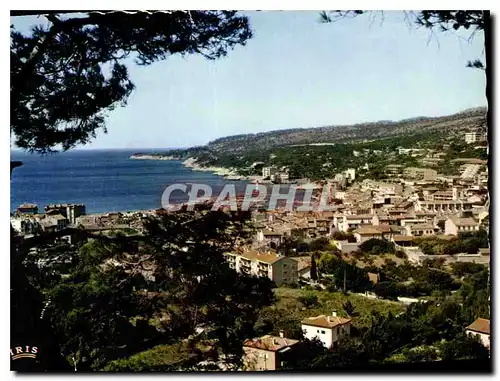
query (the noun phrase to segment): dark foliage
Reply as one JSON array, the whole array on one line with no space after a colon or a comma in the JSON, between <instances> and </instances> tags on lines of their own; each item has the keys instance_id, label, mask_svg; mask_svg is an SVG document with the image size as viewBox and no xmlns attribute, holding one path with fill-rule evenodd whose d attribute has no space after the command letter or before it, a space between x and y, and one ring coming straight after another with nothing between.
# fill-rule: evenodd
<instances>
[{"instance_id":1,"label":"dark foliage","mask_svg":"<svg viewBox=\"0 0 500 381\"><path fill-rule=\"evenodd\" d=\"M216 59L224 55L236 45L244 44L251 36L247 18L232 11L174 11L164 12L126 14L121 12L87 13L80 17L67 17L63 14L53 14L46 16L50 23L49 27L35 26L30 35L24 35L11 26L11 129L19 147L38 152L49 152L60 145L64 151L80 144L84 144L96 136L97 129L105 129L105 114L120 105L124 105L134 86L129 77L125 60L130 57L140 65L148 65L174 54L200 54L209 59Z\"/></svg>"}]
</instances>

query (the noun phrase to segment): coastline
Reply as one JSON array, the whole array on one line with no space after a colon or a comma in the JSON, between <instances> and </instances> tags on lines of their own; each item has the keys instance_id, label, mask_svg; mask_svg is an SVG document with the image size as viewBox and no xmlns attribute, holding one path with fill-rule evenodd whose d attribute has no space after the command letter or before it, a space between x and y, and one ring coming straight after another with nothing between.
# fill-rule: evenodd
<instances>
[{"instance_id":1,"label":"coastline","mask_svg":"<svg viewBox=\"0 0 500 381\"><path fill-rule=\"evenodd\" d=\"M256 183L267 183L268 181L263 180L263 177L258 175L239 175L234 168L229 168L213 166L203 166L196 163L196 158L190 157L182 161L182 159L176 156L155 154L146 154L138 153L130 156L130 159L135 160L150 160L181 161L181 163L184 167L189 168L194 171L210 172L215 175L224 177L227 180L241 180L250 181Z\"/></svg>"},{"instance_id":2,"label":"coastline","mask_svg":"<svg viewBox=\"0 0 500 381\"><path fill-rule=\"evenodd\" d=\"M252 175L247 176L239 175L234 169L221 167L211 166L206 167L201 165L197 164L195 158L190 157L180 163L184 166L194 171L212 172L215 175L224 177L227 180L249 180L253 182L262 182L262 176Z\"/></svg>"}]
</instances>

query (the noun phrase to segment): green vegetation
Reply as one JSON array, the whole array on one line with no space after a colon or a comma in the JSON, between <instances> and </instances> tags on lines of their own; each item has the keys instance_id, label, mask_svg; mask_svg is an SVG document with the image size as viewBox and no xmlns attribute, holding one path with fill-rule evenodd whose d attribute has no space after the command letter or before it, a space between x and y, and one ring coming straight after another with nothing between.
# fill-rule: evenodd
<instances>
[{"instance_id":1,"label":"green vegetation","mask_svg":"<svg viewBox=\"0 0 500 381\"><path fill-rule=\"evenodd\" d=\"M174 345L194 334L197 327L209 327L214 342L213 351L227 356L228 361L236 364L241 360L242 341L254 335L252 329L261 308L273 302L272 282L267 278L259 278L238 274L228 266L223 254L231 248L236 237L245 238L248 233L246 227L249 213L236 213L208 212L200 210L153 218L147 222L145 235L139 236L97 237L85 244L77 251L65 251L64 247L47 251L45 257L51 265L40 268L34 263L36 256L28 258L31 282L49 302L44 313L44 319L57 335L60 351L70 363L80 370L135 369L145 356L154 363L159 345ZM59 258L63 250L68 254L69 263ZM136 250L125 250L135 245Z\"/></svg>"},{"instance_id":2,"label":"green vegetation","mask_svg":"<svg viewBox=\"0 0 500 381\"><path fill-rule=\"evenodd\" d=\"M256 333L262 335L271 333L278 336L280 330L285 330L287 337L299 339L301 335L301 321L305 318L323 314L330 315L336 310L338 316L350 317L343 307L348 302L352 305L348 308L350 313L356 314L353 326L358 330L364 330L370 326L373 314L379 314L386 315L390 313L397 314L403 312L404 308L401 304L388 301L375 300L352 294L345 295L341 292L315 291L286 288L278 288L274 290L277 300L272 306L263 308L255 325ZM311 305L307 304L313 298L316 302ZM307 300L306 305L301 301Z\"/></svg>"},{"instance_id":3,"label":"green vegetation","mask_svg":"<svg viewBox=\"0 0 500 381\"><path fill-rule=\"evenodd\" d=\"M378 179L386 178L386 167L392 163L410 167L423 167L420 161L421 157L398 153L397 148L423 148L443 151L447 140L464 139L462 135L454 139L452 127L462 128L462 122L460 118L478 120L484 120L484 109L479 109L463 114L440 118L384 123L364 129L359 128L349 132L342 133L343 127L276 131L268 133L279 138L271 140L264 139L265 134L249 135L222 138L203 147L196 147L192 149L168 151L165 155L173 155L179 158L195 157L200 165L234 168L242 175L261 174L260 167L251 168L253 163L260 162L280 168L287 167L291 178L309 178L313 180L323 180L349 168L357 168L357 177L360 181L365 178ZM453 144L443 165L445 169L450 165L458 170L459 165L451 162L451 158L465 157L470 154L472 148ZM319 142L335 142L335 145L308 145ZM475 150L473 157L481 155L481 150Z\"/></svg>"},{"instance_id":4,"label":"green vegetation","mask_svg":"<svg viewBox=\"0 0 500 381\"><path fill-rule=\"evenodd\" d=\"M480 248L484 248L489 247L489 243L488 232L483 229L478 230L480 231L461 234L456 238L452 240L446 239L442 239L438 237L419 237L414 241L420 248L423 253L429 255L450 255L462 253L476 254Z\"/></svg>"}]
</instances>

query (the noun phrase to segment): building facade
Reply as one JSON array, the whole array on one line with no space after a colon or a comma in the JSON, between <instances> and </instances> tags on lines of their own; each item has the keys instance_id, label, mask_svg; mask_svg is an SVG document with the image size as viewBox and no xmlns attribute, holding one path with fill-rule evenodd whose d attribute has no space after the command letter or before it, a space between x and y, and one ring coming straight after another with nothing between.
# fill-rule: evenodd
<instances>
[{"instance_id":1,"label":"building facade","mask_svg":"<svg viewBox=\"0 0 500 381\"><path fill-rule=\"evenodd\" d=\"M298 270L297 262L291 258L278 255L274 253L260 253L248 251L244 253L225 253L225 256L231 268L238 272L251 275L267 277L274 282L278 287L283 284L298 283Z\"/></svg>"},{"instance_id":2,"label":"building facade","mask_svg":"<svg viewBox=\"0 0 500 381\"><path fill-rule=\"evenodd\" d=\"M339 317L337 315L334 311L331 316L320 315L320 316L303 319L301 325L304 337L310 340L317 338L322 342L325 347L332 348L341 338L350 336L351 323L351 319Z\"/></svg>"}]
</instances>

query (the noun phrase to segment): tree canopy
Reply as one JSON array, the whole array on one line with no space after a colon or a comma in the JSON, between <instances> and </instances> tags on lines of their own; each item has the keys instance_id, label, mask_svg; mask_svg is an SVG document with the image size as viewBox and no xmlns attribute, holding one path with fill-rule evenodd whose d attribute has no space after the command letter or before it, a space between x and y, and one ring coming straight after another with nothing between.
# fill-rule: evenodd
<instances>
[{"instance_id":1,"label":"tree canopy","mask_svg":"<svg viewBox=\"0 0 500 381\"><path fill-rule=\"evenodd\" d=\"M86 143L96 136L97 129L105 129L106 113L121 105L125 104L134 87L127 70L128 58L134 58L137 65L149 65L175 54L199 54L211 60L224 56L237 45L243 45L252 36L247 18L232 11L173 11L125 13L111 12L88 12L78 16L53 13L45 15L50 24L34 26L30 35L25 35L11 26L11 132L15 137L15 143L21 148L43 153L52 151L60 146L64 150Z\"/></svg>"}]
</instances>

